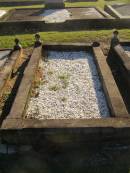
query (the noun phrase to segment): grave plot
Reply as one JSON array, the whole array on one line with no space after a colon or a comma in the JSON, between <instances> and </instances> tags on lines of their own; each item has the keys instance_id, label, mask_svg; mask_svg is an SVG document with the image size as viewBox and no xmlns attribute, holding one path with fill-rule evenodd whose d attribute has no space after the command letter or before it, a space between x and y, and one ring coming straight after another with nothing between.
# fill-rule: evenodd
<instances>
[{"instance_id":1,"label":"grave plot","mask_svg":"<svg viewBox=\"0 0 130 173\"><path fill-rule=\"evenodd\" d=\"M32 8L28 9L18 9L12 10L8 12L8 17L6 17L6 21L32 21L30 20L34 21L38 21L43 19L39 16L42 12L44 10L42 9L38 9L40 8L35 9L31 9Z\"/></svg>"},{"instance_id":2,"label":"grave plot","mask_svg":"<svg viewBox=\"0 0 130 173\"><path fill-rule=\"evenodd\" d=\"M69 20L82 19L103 19L108 17L108 15L104 14L106 13L99 10L94 7L86 8L82 7L84 8L73 8L55 9L17 9L12 12L11 13L6 19L6 21L44 21L47 23L61 23Z\"/></svg>"},{"instance_id":3,"label":"grave plot","mask_svg":"<svg viewBox=\"0 0 130 173\"><path fill-rule=\"evenodd\" d=\"M40 67L41 65L42 71L42 83L37 90L38 96L31 98L28 107L26 115L27 118L48 119L81 119L94 118L109 117L110 115L106 100L98 74L95 63L94 64L93 54L89 51L79 51L81 52L73 51L62 52L58 51L48 51L47 62L41 62Z\"/></svg>"},{"instance_id":4,"label":"grave plot","mask_svg":"<svg viewBox=\"0 0 130 173\"><path fill-rule=\"evenodd\" d=\"M87 119L104 118L112 116L123 116L128 114L123 101L117 88L115 83L102 52L99 48L92 49L92 46L88 47L83 44L71 44L61 45L55 44L53 45L48 45L43 48L44 52L47 56L43 56L46 61L40 61L40 65L38 67L38 63L40 59L40 54L41 48L34 49L32 56L24 74L24 77L20 84L19 89L14 102L11 108L10 112L8 116L9 119L16 118L38 119L42 120L51 119ZM98 67L102 70L99 73L97 70L97 65L98 63ZM30 98L30 100L28 96L32 89L32 93ZM40 67L40 75L36 73ZM106 68L108 69L108 77L106 76ZM40 80L37 80L37 76L40 76ZM116 99L113 98L113 94L116 95ZM104 65L105 70L100 68ZM117 101L120 106L117 108ZM110 89L111 83L113 90ZM110 80L106 79L107 78L110 76ZM35 87L34 83L38 82ZM104 76L103 81L102 80L102 75ZM33 83L34 77L35 74L35 80ZM102 85L102 82L106 83Z\"/></svg>"},{"instance_id":5,"label":"grave plot","mask_svg":"<svg viewBox=\"0 0 130 173\"><path fill-rule=\"evenodd\" d=\"M43 16L44 17L43 20L45 20L46 23L52 23L63 22L67 20L82 19L96 19L94 18L99 19L107 17L105 16L99 11L95 8L67 8L65 9L54 9L46 10L39 16Z\"/></svg>"},{"instance_id":6,"label":"grave plot","mask_svg":"<svg viewBox=\"0 0 130 173\"><path fill-rule=\"evenodd\" d=\"M68 43L60 44L55 43L51 44L47 44L42 47L34 48L27 65L22 74L22 78L17 85L17 90L13 96L14 97L13 102L9 103L10 108L7 114L2 114L4 121L1 121L2 141L7 141L8 143L19 144L38 144L39 140L44 142L49 140L49 143L55 140L56 143L63 144L68 141L74 143L78 140L80 142L86 141L113 140L118 141L123 138L124 139L129 136L128 130L129 126L129 120L127 119L129 115L125 105L106 60L100 47L92 47L92 45L87 45L83 43ZM8 104L4 105L7 109ZM10 134L7 134L9 130Z\"/></svg>"},{"instance_id":7,"label":"grave plot","mask_svg":"<svg viewBox=\"0 0 130 173\"><path fill-rule=\"evenodd\" d=\"M130 19L130 4L116 4L118 5L114 4L116 5L106 5L105 7L105 11L107 11L111 16L121 19Z\"/></svg>"}]
</instances>

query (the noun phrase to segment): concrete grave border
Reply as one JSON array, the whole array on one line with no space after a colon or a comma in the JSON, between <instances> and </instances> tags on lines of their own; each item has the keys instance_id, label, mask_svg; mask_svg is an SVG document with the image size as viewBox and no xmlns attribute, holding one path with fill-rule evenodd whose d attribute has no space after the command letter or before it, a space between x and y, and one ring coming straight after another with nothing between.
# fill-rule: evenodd
<instances>
[{"instance_id":1,"label":"concrete grave border","mask_svg":"<svg viewBox=\"0 0 130 173\"><path fill-rule=\"evenodd\" d=\"M111 72L106 62L106 58L103 53L100 47L93 47L94 56L100 75L101 81L103 85L104 91L107 95L108 100L108 104L114 117L107 118L101 119L85 119L79 120L81 119L73 120L43 120L43 121L32 119L24 119L23 116L25 112L26 105L29 98L31 88L41 55L42 48L41 47L35 48L25 71L19 88L14 102L11 110L7 118L3 122L1 126L0 132L0 136L1 140L9 143L22 144L34 144L43 139L47 139L51 140L58 137L63 136L65 137L55 142L62 143L72 141L83 141L81 142L100 141L98 142L106 141L110 142L111 141L122 142L129 141L130 133L130 120L128 114L121 96L114 80ZM53 44L47 44L43 46L43 50L48 49L56 50L54 49L64 50L69 48L71 50L81 50L81 48L84 50L90 49L92 45L87 45L83 43L82 44L78 43L72 44L68 43L64 44L56 44L58 43Z\"/></svg>"},{"instance_id":2,"label":"concrete grave border","mask_svg":"<svg viewBox=\"0 0 130 173\"><path fill-rule=\"evenodd\" d=\"M5 7L9 6L7 7L15 6L23 6L28 5L26 6L35 5L40 5L44 4L44 0L36 0L38 1L30 0L32 1L25 0L20 2L18 1L13 1L11 2L7 0L5 1L0 1L0 6ZM98 0L65 0L65 2L72 2L70 3L79 2L95 2Z\"/></svg>"},{"instance_id":3,"label":"concrete grave border","mask_svg":"<svg viewBox=\"0 0 130 173\"><path fill-rule=\"evenodd\" d=\"M8 81L8 80L13 72L13 70L15 67L17 63L17 62L21 56L21 52L20 51L17 51L13 52L9 59L1 70L0 73L0 95L1 97L5 89L6 84ZM9 49L5 49L3 50L7 50Z\"/></svg>"},{"instance_id":4,"label":"concrete grave border","mask_svg":"<svg viewBox=\"0 0 130 173\"><path fill-rule=\"evenodd\" d=\"M117 10L112 7L112 5L105 5L104 9L107 13L116 18L121 19L130 19L130 16L124 16L120 14Z\"/></svg>"},{"instance_id":5,"label":"concrete grave border","mask_svg":"<svg viewBox=\"0 0 130 173\"><path fill-rule=\"evenodd\" d=\"M125 51L122 46L130 46L130 42L123 42L118 45L114 47L114 51L115 55L118 60L118 63L122 72L123 76L127 82L130 87L130 58Z\"/></svg>"},{"instance_id":6,"label":"concrete grave border","mask_svg":"<svg viewBox=\"0 0 130 173\"><path fill-rule=\"evenodd\" d=\"M26 31L31 31L35 32L40 31L63 31L80 30L97 29L106 28L125 27L130 27L130 26L126 25L125 22L125 21L116 20L104 11L98 8L91 6L89 7L79 7L82 8L94 8L105 18L99 19L95 19L97 18L91 19L80 19L66 20L66 21L59 24L60 23L45 23L45 21L43 21L43 17L38 17L36 16L25 21L7 21L8 16L10 16L9 12L5 17L1 18L0 25L0 33L11 33L16 32L14 33ZM80 8L78 7L71 7L74 8ZM12 14L14 10L12 10L11 13ZM37 8L40 9L42 8ZM27 10L29 9L24 9ZM18 10L17 8L16 10ZM23 8L22 10L24 10ZM44 11L44 8L43 9Z\"/></svg>"}]
</instances>

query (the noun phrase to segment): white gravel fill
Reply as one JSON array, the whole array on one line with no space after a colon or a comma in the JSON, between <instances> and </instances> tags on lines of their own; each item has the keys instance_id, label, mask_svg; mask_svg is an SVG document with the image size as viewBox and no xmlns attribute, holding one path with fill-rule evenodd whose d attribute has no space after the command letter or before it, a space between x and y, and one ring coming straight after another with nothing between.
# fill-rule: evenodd
<instances>
[{"instance_id":1,"label":"white gravel fill","mask_svg":"<svg viewBox=\"0 0 130 173\"><path fill-rule=\"evenodd\" d=\"M57 9L53 10L45 10L45 12L41 14L40 15L40 16L44 16L44 19L46 23L58 23L63 22L70 18L70 12L69 14L68 10L64 9Z\"/></svg>"},{"instance_id":2,"label":"white gravel fill","mask_svg":"<svg viewBox=\"0 0 130 173\"><path fill-rule=\"evenodd\" d=\"M109 116L109 112L104 94L101 85L93 58L91 54L87 52L83 51L79 52L62 52L50 51L48 57L48 62L41 63L41 67L43 68L43 73L44 83L40 85L40 86L36 91L40 94L35 98L31 98L27 111L26 118L48 119L83 119L107 117ZM63 81L64 81L63 77L65 77L65 81L69 84L64 89ZM49 89L53 86L58 86L56 91Z\"/></svg>"},{"instance_id":3,"label":"white gravel fill","mask_svg":"<svg viewBox=\"0 0 130 173\"><path fill-rule=\"evenodd\" d=\"M0 17L1 17L6 14L6 11L4 10L0 10Z\"/></svg>"}]
</instances>

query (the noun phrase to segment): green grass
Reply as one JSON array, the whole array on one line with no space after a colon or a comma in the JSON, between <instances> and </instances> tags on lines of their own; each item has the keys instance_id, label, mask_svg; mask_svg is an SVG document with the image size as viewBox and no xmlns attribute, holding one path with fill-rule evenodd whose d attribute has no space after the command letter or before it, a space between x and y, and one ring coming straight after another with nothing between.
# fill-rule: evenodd
<instances>
[{"instance_id":1,"label":"green grass","mask_svg":"<svg viewBox=\"0 0 130 173\"><path fill-rule=\"evenodd\" d=\"M103 0L99 0L95 2L78 2L70 3L66 2L65 5L67 7L74 7L89 6L95 6L100 8L104 8L105 3L106 4L110 4L119 3L117 2L122 3L130 3L130 0L118 0L110 1L112 0L107 1ZM45 6L43 5L32 5L30 6L20 6L6 7L0 7L0 9L5 9L7 10L17 8L42 8ZM12 0L15 1L19 1L17 0ZM22 1L24 0L19 0ZM28 0L30 1L32 0Z\"/></svg>"},{"instance_id":2,"label":"green grass","mask_svg":"<svg viewBox=\"0 0 130 173\"><path fill-rule=\"evenodd\" d=\"M69 32L41 32L40 34L42 38L43 41L46 42L50 41L51 42L55 41L56 42L84 42L103 41L109 41L110 38L112 33L112 30L102 30L98 31L87 31ZM33 38L34 36L31 34L21 34L17 35L12 35L4 36L0 36L0 48L8 48L12 47L14 38L17 37L20 39L23 46L23 47L27 47L32 45L34 41ZM102 8L104 7L105 3L127 2L129 2L130 4L130 0L121 0L109 1L99 0L96 2L85 2L69 3L65 3L66 5L66 7L90 6L94 6ZM119 30L121 39L130 40L130 30L126 29L122 30ZM42 8L45 6L43 5L35 5L31 6L26 6L8 7L0 7L0 9L4 9L21 8Z\"/></svg>"},{"instance_id":3,"label":"green grass","mask_svg":"<svg viewBox=\"0 0 130 173\"><path fill-rule=\"evenodd\" d=\"M66 6L69 7L73 7L88 6L95 6L100 8L104 8L104 5L107 4L112 4L120 2L118 3L122 2L120 3L130 3L130 0L119 0L111 1L99 0L95 2L85 2L71 3L66 3Z\"/></svg>"},{"instance_id":4,"label":"green grass","mask_svg":"<svg viewBox=\"0 0 130 173\"><path fill-rule=\"evenodd\" d=\"M101 30L97 31L86 31L68 32L40 32L41 37L43 41L43 43L46 42L90 42L97 41L108 42L111 37L112 33L112 30ZM10 48L12 47L14 43L13 42L14 38L18 37L21 41L21 43L25 48L31 46L33 46L32 45L34 41L34 35L32 34L19 34L21 35L16 35L0 36L0 48ZM129 29L125 29L123 30L119 30L120 36L121 39L126 40L130 40L130 31Z\"/></svg>"},{"instance_id":5,"label":"green grass","mask_svg":"<svg viewBox=\"0 0 130 173\"><path fill-rule=\"evenodd\" d=\"M16 6L8 7L4 7L0 6L0 9L3 10L9 10L13 9L26 8L44 8L44 5L33 5L29 6Z\"/></svg>"}]
</instances>

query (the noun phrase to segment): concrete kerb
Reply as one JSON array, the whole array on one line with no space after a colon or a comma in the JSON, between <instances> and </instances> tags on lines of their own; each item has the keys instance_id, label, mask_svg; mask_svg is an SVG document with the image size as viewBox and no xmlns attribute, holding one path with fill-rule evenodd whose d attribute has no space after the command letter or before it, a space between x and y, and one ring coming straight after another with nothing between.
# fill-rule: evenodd
<instances>
[{"instance_id":1,"label":"concrete kerb","mask_svg":"<svg viewBox=\"0 0 130 173\"><path fill-rule=\"evenodd\" d=\"M107 63L106 58L103 53L100 47L94 47L94 53L98 70L100 74L101 75L99 75L102 82L105 93L107 96L108 105L109 105L112 115L112 116L117 117L129 117L128 112L125 105L121 95L114 79L111 71Z\"/></svg>"},{"instance_id":2,"label":"concrete kerb","mask_svg":"<svg viewBox=\"0 0 130 173\"><path fill-rule=\"evenodd\" d=\"M35 50L33 55L33 59L32 56L24 74L24 80L30 78L29 82L26 86L26 97L23 93L25 89L20 89L22 86L22 82L19 88L18 92L23 92L22 100L24 97L24 102L20 103L21 106L17 107L18 111L15 112L17 106L16 101L19 101L18 98L21 99L21 97L17 92L17 95L13 105L14 106L7 118L3 122L0 131L0 136L3 141L8 143L21 144L35 144L43 139L43 140L47 139L51 141L55 138L61 140L56 140L57 143L72 142L80 141L83 142L97 141L101 142L105 141L110 142L116 141L117 142L121 141L125 142L125 141L129 142L130 132L129 134L130 128L130 120L127 116L123 116L123 112L121 116L116 116L113 118L91 119L82 119L72 120L74 119L66 120L44 120L28 119L24 119L23 116L29 95L30 90L31 88L31 84L34 78L34 73L37 68L37 64L40 58L36 58L37 52L39 50ZM103 72L99 68L103 66L102 61L106 64L106 60L101 51L100 47L93 47L94 51L96 55L95 59L98 67L100 75ZM87 45L86 47L85 44L71 44L67 43L66 46L73 50L74 50L76 46L78 50L84 49L83 50L87 49ZM110 88L106 86L107 84L106 78L104 77L108 72L103 75L101 75L101 79L105 89L105 93L108 92L107 96L111 97L112 91L110 93L106 90ZM43 45L43 49L57 50L58 45L54 44ZM63 50L65 46L64 47L64 43L59 45L59 50ZM32 67L30 74L26 75L30 70L29 66L33 66ZM116 113L120 110L118 109L116 112L115 107L112 111ZM88 44L88 48L92 47ZM124 112L124 115L128 115L125 112ZM25 96L27 99L26 101ZM105 80L105 82L102 81Z\"/></svg>"},{"instance_id":3,"label":"concrete kerb","mask_svg":"<svg viewBox=\"0 0 130 173\"><path fill-rule=\"evenodd\" d=\"M34 48L33 52L29 61L28 66L27 66L23 75L23 77L17 93L16 97L14 101L11 109L9 114L7 118L22 118L25 110L26 104L28 100L29 96L33 81L34 81L35 73L37 69L42 52L42 47L37 47L39 48Z\"/></svg>"},{"instance_id":4,"label":"concrete kerb","mask_svg":"<svg viewBox=\"0 0 130 173\"><path fill-rule=\"evenodd\" d=\"M0 72L0 92L1 90L0 95L1 97L5 89L6 84L8 81L8 80L10 77L12 73L14 68L16 67L14 66L18 63L17 62L21 55L21 52L19 51L15 51L15 53L14 51L8 61Z\"/></svg>"},{"instance_id":5,"label":"concrete kerb","mask_svg":"<svg viewBox=\"0 0 130 173\"><path fill-rule=\"evenodd\" d=\"M130 16L123 16L116 10L110 5L105 5L104 9L107 13L116 18L123 19L130 19Z\"/></svg>"},{"instance_id":6,"label":"concrete kerb","mask_svg":"<svg viewBox=\"0 0 130 173\"><path fill-rule=\"evenodd\" d=\"M125 105L122 99L112 75L108 66L105 58L102 51L101 51L100 47L94 47L93 50L94 50L94 54L98 69L99 69L99 73L101 77L101 81L103 84L104 90L106 94L106 96L108 100L108 104L111 110L113 116L118 117L128 117L128 113L126 109ZM33 80L34 80L35 73L38 66L38 62L39 62L41 56L39 53L41 48L38 48L34 49L32 56L26 69L20 86L18 91L14 102L10 112L7 118L22 118L24 113L27 102L31 88ZM53 43L55 44L48 44L43 46L43 51L44 49L55 50L81 50L86 50L91 48L92 50L92 46L88 45L87 47L83 42L82 44L78 43L72 44L68 43L64 44L59 44ZM112 85L113 89L111 90L110 86L111 87ZM119 105L121 106L116 106ZM108 79L109 77L109 81ZM26 90L25 88L26 86Z\"/></svg>"}]
</instances>

